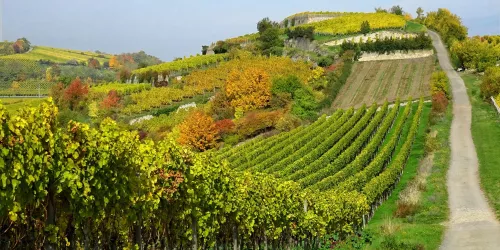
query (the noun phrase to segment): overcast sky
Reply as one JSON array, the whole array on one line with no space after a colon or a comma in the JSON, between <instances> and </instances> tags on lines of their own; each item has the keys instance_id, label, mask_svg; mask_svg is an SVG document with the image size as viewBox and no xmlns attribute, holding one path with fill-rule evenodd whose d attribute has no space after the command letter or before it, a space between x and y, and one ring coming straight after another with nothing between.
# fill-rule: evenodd
<instances>
[{"instance_id":1,"label":"overcast sky","mask_svg":"<svg viewBox=\"0 0 500 250\"><path fill-rule=\"evenodd\" d=\"M375 1L363 0L340 1L330 0L251 0L247 1L225 0L55 0L0 0L3 4L1 11L2 18L0 39L11 40L21 37L27 37L33 44L82 50L100 50L110 53L135 52L141 50L167 61L177 57L199 53L202 45L215 41L256 31L256 23L262 18L267 16L274 20L281 20L287 16L296 12L325 10L334 11L373 11L374 7L388 8L398 4L406 11L415 16L415 9L420 6L427 12L444 6L461 16L471 35L484 34L500 34L500 0L418 0L400 0L396 1L382 0Z\"/></svg>"}]
</instances>

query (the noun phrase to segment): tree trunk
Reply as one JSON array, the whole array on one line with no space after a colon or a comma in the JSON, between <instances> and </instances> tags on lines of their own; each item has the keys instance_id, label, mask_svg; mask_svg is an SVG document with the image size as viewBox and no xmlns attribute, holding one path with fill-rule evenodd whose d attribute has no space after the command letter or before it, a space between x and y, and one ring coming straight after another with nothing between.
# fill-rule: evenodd
<instances>
[{"instance_id":1,"label":"tree trunk","mask_svg":"<svg viewBox=\"0 0 500 250\"><path fill-rule=\"evenodd\" d=\"M196 217L192 216L192 226L191 224L193 236L192 237L192 248L193 250L197 250L198 248L198 241L197 224Z\"/></svg>"},{"instance_id":2,"label":"tree trunk","mask_svg":"<svg viewBox=\"0 0 500 250\"><path fill-rule=\"evenodd\" d=\"M135 244L139 246L139 250L143 250L142 237L142 213L139 212L138 216L138 220L135 226L134 233L134 238Z\"/></svg>"},{"instance_id":3,"label":"tree trunk","mask_svg":"<svg viewBox=\"0 0 500 250\"><path fill-rule=\"evenodd\" d=\"M238 236L237 227L235 226L233 226L233 231L232 229L233 233L232 232L233 240L233 250L238 250L239 246L238 248Z\"/></svg>"},{"instance_id":4,"label":"tree trunk","mask_svg":"<svg viewBox=\"0 0 500 250\"><path fill-rule=\"evenodd\" d=\"M56 223L56 211L54 197L55 195L55 191L53 185L49 185L48 196L47 216L46 225L50 226L51 225L55 225ZM56 249L55 243L50 242L47 240L44 245L44 249L49 250L55 250L55 247Z\"/></svg>"}]
</instances>

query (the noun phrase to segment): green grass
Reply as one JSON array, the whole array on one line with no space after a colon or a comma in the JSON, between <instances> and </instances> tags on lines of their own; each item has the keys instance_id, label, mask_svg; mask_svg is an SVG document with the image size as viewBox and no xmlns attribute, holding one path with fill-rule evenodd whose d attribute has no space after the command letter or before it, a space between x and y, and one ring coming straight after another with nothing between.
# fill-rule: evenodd
<instances>
[{"instance_id":1,"label":"green grass","mask_svg":"<svg viewBox=\"0 0 500 250\"><path fill-rule=\"evenodd\" d=\"M12 114L17 114L21 108L28 107L35 107L41 104L47 98L0 98L0 102L12 116Z\"/></svg>"},{"instance_id":2,"label":"green grass","mask_svg":"<svg viewBox=\"0 0 500 250\"><path fill-rule=\"evenodd\" d=\"M412 245L421 244L427 249L438 249L441 242L445 227L440 224L447 220L448 216L448 212L446 184L446 175L449 164L450 156L450 151L448 146L452 115L450 107L446 116L439 119L436 124L430 124L429 121L431 105L426 103L419 129L409 160L400 181L397 185L391 196L379 207L374 216L365 229L366 232L371 235L374 242L365 249L381 249L382 242L386 239L382 227L389 219L398 226L394 236L398 242L403 242ZM438 139L442 146L435 152L435 156L433 169L430 175L427 179L427 188L422 194L422 204L414 216L405 218L395 218L393 215L397 208L397 202L399 194L416 175L419 164L423 157L425 152L425 138L429 129L438 131Z\"/></svg>"},{"instance_id":3,"label":"green grass","mask_svg":"<svg viewBox=\"0 0 500 250\"><path fill-rule=\"evenodd\" d=\"M463 74L462 77L464 79L472 106L472 134L479 162L479 174L482 188L485 192L488 199L495 212L496 216L500 219L500 131L500 115L492 104L483 100L480 95L480 85L481 81L479 77L469 74Z\"/></svg>"},{"instance_id":4,"label":"green grass","mask_svg":"<svg viewBox=\"0 0 500 250\"><path fill-rule=\"evenodd\" d=\"M409 21L407 21L406 24L405 31L408 32L415 33L426 32L427 30L426 26L423 25L415 22Z\"/></svg>"}]
</instances>

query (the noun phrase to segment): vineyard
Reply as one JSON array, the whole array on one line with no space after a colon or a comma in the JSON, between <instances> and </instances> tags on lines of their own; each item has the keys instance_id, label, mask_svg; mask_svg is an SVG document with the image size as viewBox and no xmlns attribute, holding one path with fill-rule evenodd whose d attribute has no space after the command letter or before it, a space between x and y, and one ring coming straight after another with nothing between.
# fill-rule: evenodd
<instances>
[{"instance_id":1,"label":"vineyard","mask_svg":"<svg viewBox=\"0 0 500 250\"><path fill-rule=\"evenodd\" d=\"M320 237L334 232L342 236L355 232L372 213L370 206L384 199L398 180L407 160L423 114L428 108L421 99L418 105L395 106L390 109L387 103L380 108L374 105L369 108L340 110L328 118L323 117L312 125L265 139L260 139L223 151L216 156L212 153L194 154L179 147L169 140L157 142L139 140L137 133L120 129L115 122L106 119L97 129L73 121L63 130L57 124L57 108L50 102L43 103L38 109L28 108L11 117L0 104L0 118L4 127L0 136L3 156L1 160L0 216L4 230L0 237L0 242L6 246L30 247L79 245L83 247L122 248L143 242L147 247L191 248L239 245L245 246L268 245L279 248L296 245L312 248L318 247ZM229 159L231 168L237 170L246 170L244 174L230 170L222 159ZM263 161L254 165L256 157ZM257 155L264 155L268 158L264 160Z\"/></svg>"},{"instance_id":2,"label":"vineyard","mask_svg":"<svg viewBox=\"0 0 500 250\"><path fill-rule=\"evenodd\" d=\"M353 66L353 73L348 79L333 104L333 106L339 108L356 107L360 107L364 104L369 104L375 102L381 103L386 100L393 103L398 97L407 98L411 96L422 96L426 97L430 95L429 88L430 77L434 69L434 61L432 56L424 58L401 60L358 62Z\"/></svg>"},{"instance_id":3,"label":"vineyard","mask_svg":"<svg viewBox=\"0 0 500 250\"><path fill-rule=\"evenodd\" d=\"M75 60L79 62L86 62L92 58L97 59L102 64L110 59L111 55L103 54L98 54L94 52L72 50L55 48L40 46L35 46L32 51L26 53L10 55L0 57L1 59L9 58L13 59L30 60L36 61L43 60L49 60L56 63L65 63L71 60Z\"/></svg>"},{"instance_id":4,"label":"vineyard","mask_svg":"<svg viewBox=\"0 0 500 250\"><path fill-rule=\"evenodd\" d=\"M157 78L160 74L164 77L172 73L190 69L197 69L206 66L212 65L219 62L226 60L228 56L227 54L217 54L215 55L210 55L194 56L174 61L151 66L149 67L138 69L133 71L132 74L139 77L141 82L145 80L151 80L147 78L153 77Z\"/></svg>"},{"instance_id":5,"label":"vineyard","mask_svg":"<svg viewBox=\"0 0 500 250\"><path fill-rule=\"evenodd\" d=\"M128 114L144 112L180 101L183 99L215 91L223 87L231 71L243 71L250 68L256 68L263 69L272 78L287 76L293 74L306 83L312 74L309 64L304 62L293 62L290 58L276 57L250 57L235 59L225 62L220 63L217 67L195 71L183 78L182 87L180 88L169 87L165 88L157 88L132 94L131 97L133 104L129 105L122 110L122 112Z\"/></svg>"},{"instance_id":6,"label":"vineyard","mask_svg":"<svg viewBox=\"0 0 500 250\"><path fill-rule=\"evenodd\" d=\"M376 104L368 108L339 110L330 117L323 117L316 122L306 127L301 127L289 132L265 139L261 137L250 142L236 147L219 151L217 159L227 159L231 167L237 171L268 174L283 180L297 182L302 189L313 191L332 192L339 194L355 191L361 193L366 199L359 200L359 206L371 205L379 202L382 197L386 197L402 173L418 129L423 110L428 113L429 107L424 105L422 98L418 105L406 105L400 108L399 101L390 109L387 102L380 109ZM348 221L355 218L343 218ZM354 224L359 221L352 220Z\"/></svg>"},{"instance_id":7,"label":"vineyard","mask_svg":"<svg viewBox=\"0 0 500 250\"><path fill-rule=\"evenodd\" d=\"M372 30L391 29L400 29L404 27L406 23L405 19L401 16L385 13L350 13L334 18L309 24L303 25L303 27L314 27L316 33L321 34L343 35L359 33L361 30L361 25L363 21L368 21Z\"/></svg>"}]
</instances>

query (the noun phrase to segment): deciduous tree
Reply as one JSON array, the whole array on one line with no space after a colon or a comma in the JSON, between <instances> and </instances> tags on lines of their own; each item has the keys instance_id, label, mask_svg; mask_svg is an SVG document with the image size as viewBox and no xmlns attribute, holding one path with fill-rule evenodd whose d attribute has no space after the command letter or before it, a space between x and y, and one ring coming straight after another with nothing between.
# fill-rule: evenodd
<instances>
[{"instance_id":1,"label":"deciduous tree","mask_svg":"<svg viewBox=\"0 0 500 250\"><path fill-rule=\"evenodd\" d=\"M64 97L65 101L69 104L69 108L72 110L77 109L80 104L83 100L85 100L88 94L89 90L89 86L85 84L83 84L79 78L76 78L76 79L72 81L70 85L64 90Z\"/></svg>"},{"instance_id":2,"label":"deciduous tree","mask_svg":"<svg viewBox=\"0 0 500 250\"><path fill-rule=\"evenodd\" d=\"M212 148L216 146L217 140L219 139L219 135L214 120L209 116L204 113L197 111L199 112L195 112L186 118L179 126L180 134L178 140L179 143L189 146L197 150L201 151L205 151Z\"/></svg>"},{"instance_id":3,"label":"deciduous tree","mask_svg":"<svg viewBox=\"0 0 500 250\"><path fill-rule=\"evenodd\" d=\"M243 111L243 112L258 109L267 106L271 96L271 83L269 75L264 70L256 68L249 68L242 72L234 69L229 75L225 85L226 94L231 104L235 109Z\"/></svg>"}]
</instances>

